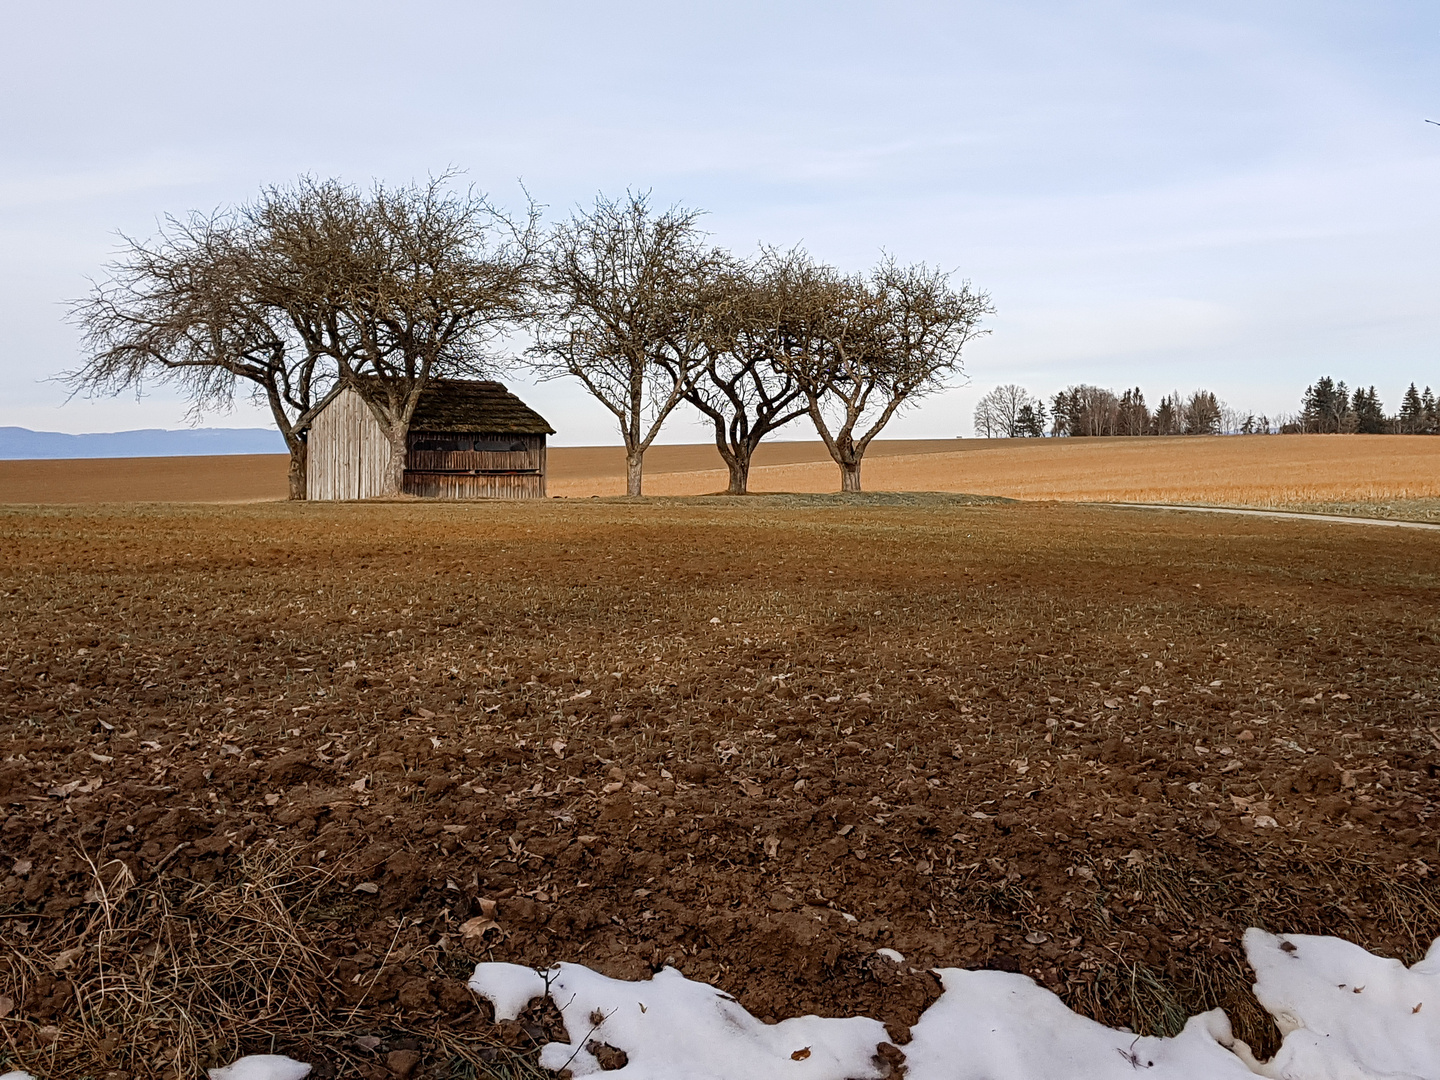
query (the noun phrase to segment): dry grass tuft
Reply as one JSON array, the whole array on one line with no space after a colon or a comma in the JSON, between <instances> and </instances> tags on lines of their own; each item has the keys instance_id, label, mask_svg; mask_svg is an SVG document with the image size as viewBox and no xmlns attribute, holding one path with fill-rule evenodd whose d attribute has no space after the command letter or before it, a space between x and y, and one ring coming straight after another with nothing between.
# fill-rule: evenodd
<instances>
[{"instance_id":1,"label":"dry grass tuft","mask_svg":"<svg viewBox=\"0 0 1440 1080\"><path fill-rule=\"evenodd\" d=\"M1172 951L1164 971L1133 959L1134 951L1108 946L1109 959L1101 963L1085 993L1069 1003L1080 1011L1145 1035L1176 1036L1190 1016L1219 1007L1225 1010L1237 1035L1263 1059L1278 1051L1281 1035L1271 1016L1256 1002L1251 988L1254 976L1236 939L1225 948L1187 931L1189 927L1217 925L1225 918L1277 932L1337 935L1353 941L1364 937L1377 922L1408 937L1412 945L1400 959L1409 966L1423 957L1440 918L1440 892L1423 877L1377 878L1359 910L1340 908L1307 912L1286 901L1278 889L1243 889L1222 878L1204 878L1187 871L1166 854L1121 867L1092 899L1097 943L1114 937L1115 928L1107 921L1105 904L1112 898L1146 907L1153 925L1165 929ZM1306 861L1300 868L1307 878L1318 882L1352 880L1364 872L1363 862L1350 858Z\"/></svg>"},{"instance_id":2,"label":"dry grass tuft","mask_svg":"<svg viewBox=\"0 0 1440 1080\"><path fill-rule=\"evenodd\" d=\"M383 1030L390 1036L418 1036L442 1066L437 1076L515 1079L544 1076L529 1057L504 1048L484 1033L396 1027L395 1018L372 1015L362 1005L330 1011L323 1003L336 997L328 959L306 927L307 914L334 885L328 872L300 864L278 844L245 853L229 881L204 884L162 874L140 885L121 860L90 866L94 887L77 913L45 930L11 936L0 972L0 997L19 1003L59 995L65 998L50 1024L26 1018L24 1009L2 1019L4 1045L0 1058L44 1076L188 1078L247 1053L283 1053L343 1070L365 1056L352 1044L356 1035Z\"/></svg>"},{"instance_id":3,"label":"dry grass tuft","mask_svg":"<svg viewBox=\"0 0 1440 1080\"><path fill-rule=\"evenodd\" d=\"M328 882L319 871L298 868L278 847L243 856L240 871L232 883L201 884L163 875L138 885L126 864L118 860L90 867L94 885L78 912L45 931L11 939L9 961L0 972L0 991L19 1002L58 992L74 999L50 1024L7 1020L6 1037L13 1054L30 1068L49 1075L113 1074L132 1076L188 1075L193 1063L219 1064L231 1052L265 1041L285 1046L319 1037L313 1005L327 982L324 959L297 919Z\"/></svg>"}]
</instances>

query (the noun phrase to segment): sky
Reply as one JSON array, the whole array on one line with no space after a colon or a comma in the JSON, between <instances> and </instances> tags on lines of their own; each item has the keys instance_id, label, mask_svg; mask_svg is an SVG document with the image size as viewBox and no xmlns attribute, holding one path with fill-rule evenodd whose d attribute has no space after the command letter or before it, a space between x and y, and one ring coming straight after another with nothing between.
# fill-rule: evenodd
<instances>
[{"instance_id":1,"label":"sky","mask_svg":"<svg viewBox=\"0 0 1440 1080\"><path fill-rule=\"evenodd\" d=\"M71 399L54 377L83 359L65 304L86 293L126 236L151 237L163 215L233 206L303 174L399 184L452 168L503 204L519 207L522 184L558 218L600 194L649 189L655 202L700 208L714 242L741 252L799 243L844 270L864 270L884 254L940 266L990 293L997 309L954 386L902 414L886 431L897 438L970 435L974 401L995 384L1015 382L1044 397L1071 383L1142 387L1153 405L1165 391L1208 387L1234 407L1273 415L1295 410L1305 386L1321 374L1375 387L1391 410L1410 381L1440 387L1440 125L1440 44L1440 3L1378 0L861 3L317 3L68 3L7 4L0 81L0 424L74 433L186 425L187 403L162 389L100 400ZM610 416L575 383L536 384L510 379L571 446L618 441ZM268 416L246 404L203 419L210 426L266 426ZM697 441L705 431L681 416L660 441Z\"/></svg>"}]
</instances>

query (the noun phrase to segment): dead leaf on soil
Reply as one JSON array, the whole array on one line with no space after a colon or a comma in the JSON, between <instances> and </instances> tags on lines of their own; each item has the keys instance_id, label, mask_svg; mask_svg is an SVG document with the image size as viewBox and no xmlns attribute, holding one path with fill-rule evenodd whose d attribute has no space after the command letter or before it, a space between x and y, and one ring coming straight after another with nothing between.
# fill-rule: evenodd
<instances>
[{"instance_id":1,"label":"dead leaf on soil","mask_svg":"<svg viewBox=\"0 0 1440 1080\"><path fill-rule=\"evenodd\" d=\"M54 972L61 972L72 966L86 951L83 945L67 949L58 954L53 961L51 967Z\"/></svg>"},{"instance_id":2,"label":"dead leaf on soil","mask_svg":"<svg viewBox=\"0 0 1440 1080\"><path fill-rule=\"evenodd\" d=\"M463 939L469 943L479 942L489 930L503 930L495 920L482 915L470 919L461 925L460 930Z\"/></svg>"},{"instance_id":3,"label":"dead leaf on soil","mask_svg":"<svg viewBox=\"0 0 1440 1080\"><path fill-rule=\"evenodd\" d=\"M379 889L379 884L372 882L364 882L356 885L352 891L362 893L373 895L378 893Z\"/></svg>"}]
</instances>

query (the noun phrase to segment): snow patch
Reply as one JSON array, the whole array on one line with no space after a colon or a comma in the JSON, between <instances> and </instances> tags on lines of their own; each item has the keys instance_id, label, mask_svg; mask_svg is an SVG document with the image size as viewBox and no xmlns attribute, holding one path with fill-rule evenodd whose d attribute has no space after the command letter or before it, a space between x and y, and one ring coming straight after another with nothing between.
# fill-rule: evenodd
<instances>
[{"instance_id":1,"label":"snow patch","mask_svg":"<svg viewBox=\"0 0 1440 1080\"><path fill-rule=\"evenodd\" d=\"M1252 928L1244 937L1247 956L1258 977L1254 989L1258 1001L1275 1018L1284 1038L1277 1056L1258 1068L1263 1076L1309 1080L1347 1080L1376 1077L1398 1080L1418 1080L1440 1076L1440 938L1433 942L1425 958L1408 970L1397 960L1377 957L1356 945L1337 938L1303 935L1274 935Z\"/></svg>"},{"instance_id":2,"label":"snow patch","mask_svg":"<svg viewBox=\"0 0 1440 1080\"><path fill-rule=\"evenodd\" d=\"M1057 996L1022 974L942 968L938 973L945 991L912 1028L912 1040L905 1048L908 1080L1134 1080L1137 1073L1151 1080L1253 1080L1254 1073L1230 1047L1245 1047L1234 1038L1224 1013L1217 1010L1191 1018L1182 1032L1172 1039L1143 1037L1111 1029L1071 1011Z\"/></svg>"},{"instance_id":3,"label":"snow patch","mask_svg":"<svg viewBox=\"0 0 1440 1080\"><path fill-rule=\"evenodd\" d=\"M1258 1063L1220 1009L1194 1016L1174 1038L1137 1037L1075 1014L1055 995L1021 974L941 968L942 995L918 1021L902 1054L889 1044L883 1024L867 1018L824 1019L808 1015L771 1025L756 1020L728 995L667 968L645 983L614 980L576 964L560 964L545 974L511 964L478 964L469 985L495 1004L497 1019L514 1019L532 999L547 995L560 1011L573 1043L549 1043L541 1049L540 1065L582 1077L612 1069L628 1080L752 1080L756 1076L810 1080L876 1080L891 1075L903 1057L907 1080L1137 1080L1248 1080L1258 1075L1283 1080L1440 1080L1440 938L1422 961L1410 969L1337 938L1275 935L1251 929L1244 940L1256 976L1255 997L1275 1017L1285 1039L1275 1059Z\"/></svg>"},{"instance_id":4,"label":"snow patch","mask_svg":"<svg viewBox=\"0 0 1440 1080\"><path fill-rule=\"evenodd\" d=\"M0 1074L0 1080L36 1080L36 1078L27 1072L17 1070L8 1072L4 1074Z\"/></svg>"},{"instance_id":5,"label":"snow patch","mask_svg":"<svg viewBox=\"0 0 1440 1080\"><path fill-rule=\"evenodd\" d=\"M509 963L480 963L476 968L468 984L471 989L492 1003L496 1021L515 1020L532 1000L546 996L547 988L545 978L533 969Z\"/></svg>"},{"instance_id":6,"label":"snow patch","mask_svg":"<svg viewBox=\"0 0 1440 1080\"><path fill-rule=\"evenodd\" d=\"M302 1080L311 1072L312 1066L283 1055L250 1055L238 1059L228 1066L209 1069L207 1073L210 1080Z\"/></svg>"},{"instance_id":7,"label":"snow patch","mask_svg":"<svg viewBox=\"0 0 1440 1080\"><path fill-rule=\"evenodd\" d=\"M603 1071L594 1049L606 1054L605 1046L623 1051L629 1060L618 1072L627 1080L719 1080L792 1077L801 1080L880 1080L889 1070L873 1059L878 1045L888 1038L881 1022L865 1018L829 1019L807 1016L770 1025L757 1020L728 995L708 985L689 980L668 966L647 982L616 981L577 964L560 964L549 972L549 995L560 1011L574 1044L550 1043L541 1049L540 1064L548 1070L570 1069L577 1078ZM512 971L493 971L515 965L479 964L470 985L497 983L509 991L519 975Z\"/></svg>"}]
</instances>

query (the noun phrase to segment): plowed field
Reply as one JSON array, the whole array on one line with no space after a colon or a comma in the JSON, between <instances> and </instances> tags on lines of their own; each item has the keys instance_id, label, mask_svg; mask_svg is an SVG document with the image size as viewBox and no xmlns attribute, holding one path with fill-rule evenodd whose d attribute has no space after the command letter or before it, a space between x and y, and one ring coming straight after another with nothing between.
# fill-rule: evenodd
<instances>
[{"instance_id":1,"label":"plowed field","mask_svg":"<svg viewBox=\"0 0 1440 1080\"><path fill-rule=\"evenodd\" d=\"M930 497L772 497L736 500L61 509L0 511L0 935L0 1061L47 1075L190 1076L239 1052L289 1051L325 1076L402 1076L519 1075L544 1019L495 1027L462 982L476 960L577 961L632 979L666 964L725 989L759 1017L863 1012L889 1022L896 1041L937 992L930 965L990 966L1027 972L1083 1013L1145 1032L1171 1032L1194 1010L1225 1005L1252 1046L1273 1048L1274 1033L1249 1001L1242 929L1338 934L1412 963L1439 932L1440 538L1429 533Z\"/></svg>"}]
</instances>

